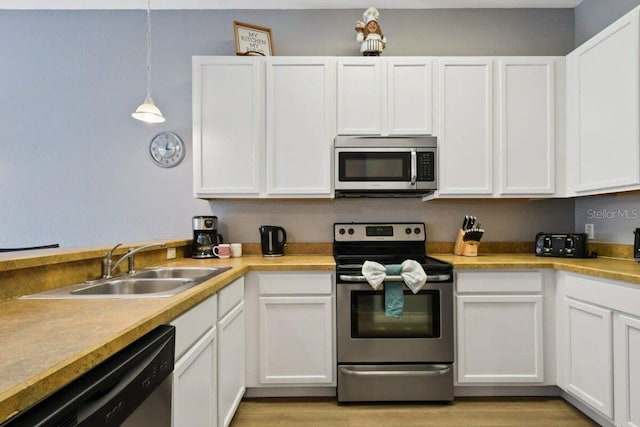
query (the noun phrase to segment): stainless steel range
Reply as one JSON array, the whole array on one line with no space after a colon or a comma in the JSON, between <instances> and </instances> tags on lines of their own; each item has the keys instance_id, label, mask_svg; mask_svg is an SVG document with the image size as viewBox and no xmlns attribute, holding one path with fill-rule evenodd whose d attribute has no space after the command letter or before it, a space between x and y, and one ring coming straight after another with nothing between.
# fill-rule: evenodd
<instances>
[{"instance_id":1,"label":"stainless steel range","mask_svg":"<svg viewBox=\"0 0 640 427\"><path fill-rule=\"evenodd\" d=\"M337 266L336 276L338 387L338 402L379 401L451 401L453 397L453 270L452 265L427 256L425 249L426 235L424 223L335 223L334 228L334 256ZM362 264L367 260L387 265L400 263L410 258L421 264L427 275L427 282L417 294L403 285L404 309L400 318L385 316L385 289L373 290L362 274ZM398 277L387 277L388 280L402 280Z\"/></svg>"}]
</instances>

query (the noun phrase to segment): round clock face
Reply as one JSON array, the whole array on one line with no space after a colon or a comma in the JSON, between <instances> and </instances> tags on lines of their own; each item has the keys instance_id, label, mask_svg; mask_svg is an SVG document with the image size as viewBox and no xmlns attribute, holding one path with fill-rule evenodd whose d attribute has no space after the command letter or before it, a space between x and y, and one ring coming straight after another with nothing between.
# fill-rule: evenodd
<instances>
[{"instance_id":1,"label":"round clock face","mask_svg":"<svg viewBox=\"0 0 640 427\"><path fill-rule=\"evenodd\" d=\"M171 132L162 132L152 138L149 148L152 160L159 166L167 168L176 166L182 161L185 155L185 149L184 144L180 137L176 134Z\"/></svg>"}]
</instances>

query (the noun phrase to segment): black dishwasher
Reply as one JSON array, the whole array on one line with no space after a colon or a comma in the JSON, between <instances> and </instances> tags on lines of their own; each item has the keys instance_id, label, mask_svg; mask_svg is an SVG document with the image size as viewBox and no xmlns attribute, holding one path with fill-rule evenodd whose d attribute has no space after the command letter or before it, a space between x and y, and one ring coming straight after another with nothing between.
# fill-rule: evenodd
<instances>
[{"instance_id":1,"label":"black dishwasher","mask_svg":"<svg viewBox=\"0 0 640 427\"><path fill-rule=\"evenodd\" d=\"M167 379L174 369L175 327L167 325L161 325L70 383L19 414L1 424L0 427L35 426L52 426L59 427L82 426L100 427L105 426L119 426Z\"/></svg>"}]
</instances>

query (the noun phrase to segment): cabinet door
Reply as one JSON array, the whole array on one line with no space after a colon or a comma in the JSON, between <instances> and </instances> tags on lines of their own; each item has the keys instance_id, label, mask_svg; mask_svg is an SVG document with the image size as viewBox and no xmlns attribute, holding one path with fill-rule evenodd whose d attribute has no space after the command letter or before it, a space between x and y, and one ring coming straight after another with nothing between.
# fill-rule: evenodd
<instances>
[{"instance_id":1,"label":"cabinet door","mask_svg":"<svg viewBox=\"0 0 640 427\"><path fill-rule=\"evenodd\" d=\"M492 61L488 59L471 59L444 59L439 62L439 98L438 107L439 115L438 138L439 164L439 195L491 195L493 190L493 164L492 160L493 130L493 82Z\"/></svg>"},{"instance_id":2,"label":"cabinet door","mask_svg":"<svg viewBox=\"0 0 640 427\"><path fill-rule=\"evenodd\" d=\"M589 304L565 298L567 310L566 315L566 335L567 350L565 366L567 381L567 391L579 398L592 407L610 418L613 416L612 409L612 386L613 382L612 361L612 311Z\"/></svg>"},{"instance_id":3,"label":"cabinet door","mask_svg":"<svg viewBox=\"0 0 640 427\"><path fill-rule=\"evenodd\" d=\"M573 150L569 154L569 159L575 159L577 166L577 181L575 185L576 193L595 192L591 190L608 190L640 183L640 142L638 106L639 98L639 79L638 10L634 10L574 51L570 56L575 63L575 75L569 75L569 81L574 80L576 98L570 112L576 115Z\"/></svg>"},{"instance_id":4,"label":"cabinet door","mask_svg":"<svg viewBox=\"0 0 640 427\"><path fill-rule=\"evenodd\" d=\"M260 192L263 136L264 132L263 104L262 63L258 58L200 57L195 56L193 60L193 139L194 161L194 192L196 197L221 196L256 197Z\"/></svg>"},{"instance_id":5,"label":"cabinet door","mask_svg":"<svg viewBox=\"0 0 640 427\"><path fill-rule=\"evenodd\" d=\"M194 426L213 427L217 425L216 372L216 329L212 328L176 362L173 374L172 419L172 427Z\"/></svg>"},{"instance_id":6,"label":"cabinet door","mask_svg":"<svg viewBox=\"0 0 640 427\"><path fill-rule=\"evenodd\" d=\"M331 148L335 132L335 64L332 59L314 58L291 58L281 59L273 58L268 60L266 65L267 87L267 194L276 196L297 195L314 195L326 197L331 195Z\"/></svg>"},{"instance_id":7,"label":"cabinet door","mask_svg":"<svg viewBox=\"0 0 640 427\"><path fill-rule=\"evenodd\" d=\"M543 324L542 295L465 295L457 297L457 350L458 383L543 383Z\"/></svg>"},{"instance_id":8,"label":"cabinet door","mask_svg":"<svg viewBox=\"0 0 640 427\"><path fill-rule=\"evenodd\" d=\"M332 384L334 366L332 338L332 296L316 296L310 297L292 296L290 297L259 297L260 382L264 384Z\"/></svg>"},{"instance_id":9,"label":"cabinet door","mask_svg":"<svg viewBox=\"0 0 640 427\"><path fill-rule=\"evenodd\" d=\"M338 91L337 108L337 123L339 135L381 135L386 126L383 122L383 109L385 93L383 83L383 71L381 58L351 58L338 60L337 71L337 87Z\"/></svg>"},{"instance_id":10,"label":"cabinet door","mask_svg":"<svg viewBox=\"0 0 640 427\"><path fill-rule=\"evenodd\" d=\"M431 59L418 58L388 59L387 68L387 104L388 128L386 134L395 135L410 134L414 135L423 134L431 134L433 130L432 121L433 110L432 87L432 68Z\"/></svg>"},{"instance_id":11,"label":"cabinet door","mask_svg":"<svg viewBox=\"0 0 640 427\"><path fill-rule=\"evenodd\" d=\"M218 322L219 343L218 348L218 426L225 427L229 425L244 394L245 388L245 323L244 302L242 302Z\"/></svg>"},{"instance_id":12,"label":"cabinet door","mask_svg":"<svg viewBox=\"0 0 640 427\"><path fill-rule=\"evenodd\" d=\"M616 425L630 427L640 427L640 319L625 315L617 315L615 320L614 333L614 339L615 399Z\"/></svg>"},{"instance_id":13,"label":"cabinet door","mask_svg":"<svg viewBox=\"0 0 640 427\"><path fill-rule=\"evenodd\" d=\"M500 73L499 85L500 101L500 193L518 195L545 194L554 194L555 161L554 157L555 145L555 123L554 63L552 59L504 59L499 61Z\"/></svg>"}]
</instances>

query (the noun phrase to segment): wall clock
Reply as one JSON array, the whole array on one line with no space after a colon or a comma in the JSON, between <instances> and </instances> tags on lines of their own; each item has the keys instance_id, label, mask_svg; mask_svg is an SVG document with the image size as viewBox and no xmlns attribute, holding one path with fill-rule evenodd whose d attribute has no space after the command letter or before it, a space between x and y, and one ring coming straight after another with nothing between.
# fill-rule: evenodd
<instances>
[{"instance_id":1,"label":"wall clock","mask_svg":"<svg viewBox=\"0 0 640 427\"><path fill-rule=\"evenodd\" d=\"M172 132L161 132L152 138L149 147L149 152L154 163L161 167L168 168L176 166L182 161L185 156L185 150L184 143L178 135Z\"/></svg>"}]
</instances>

